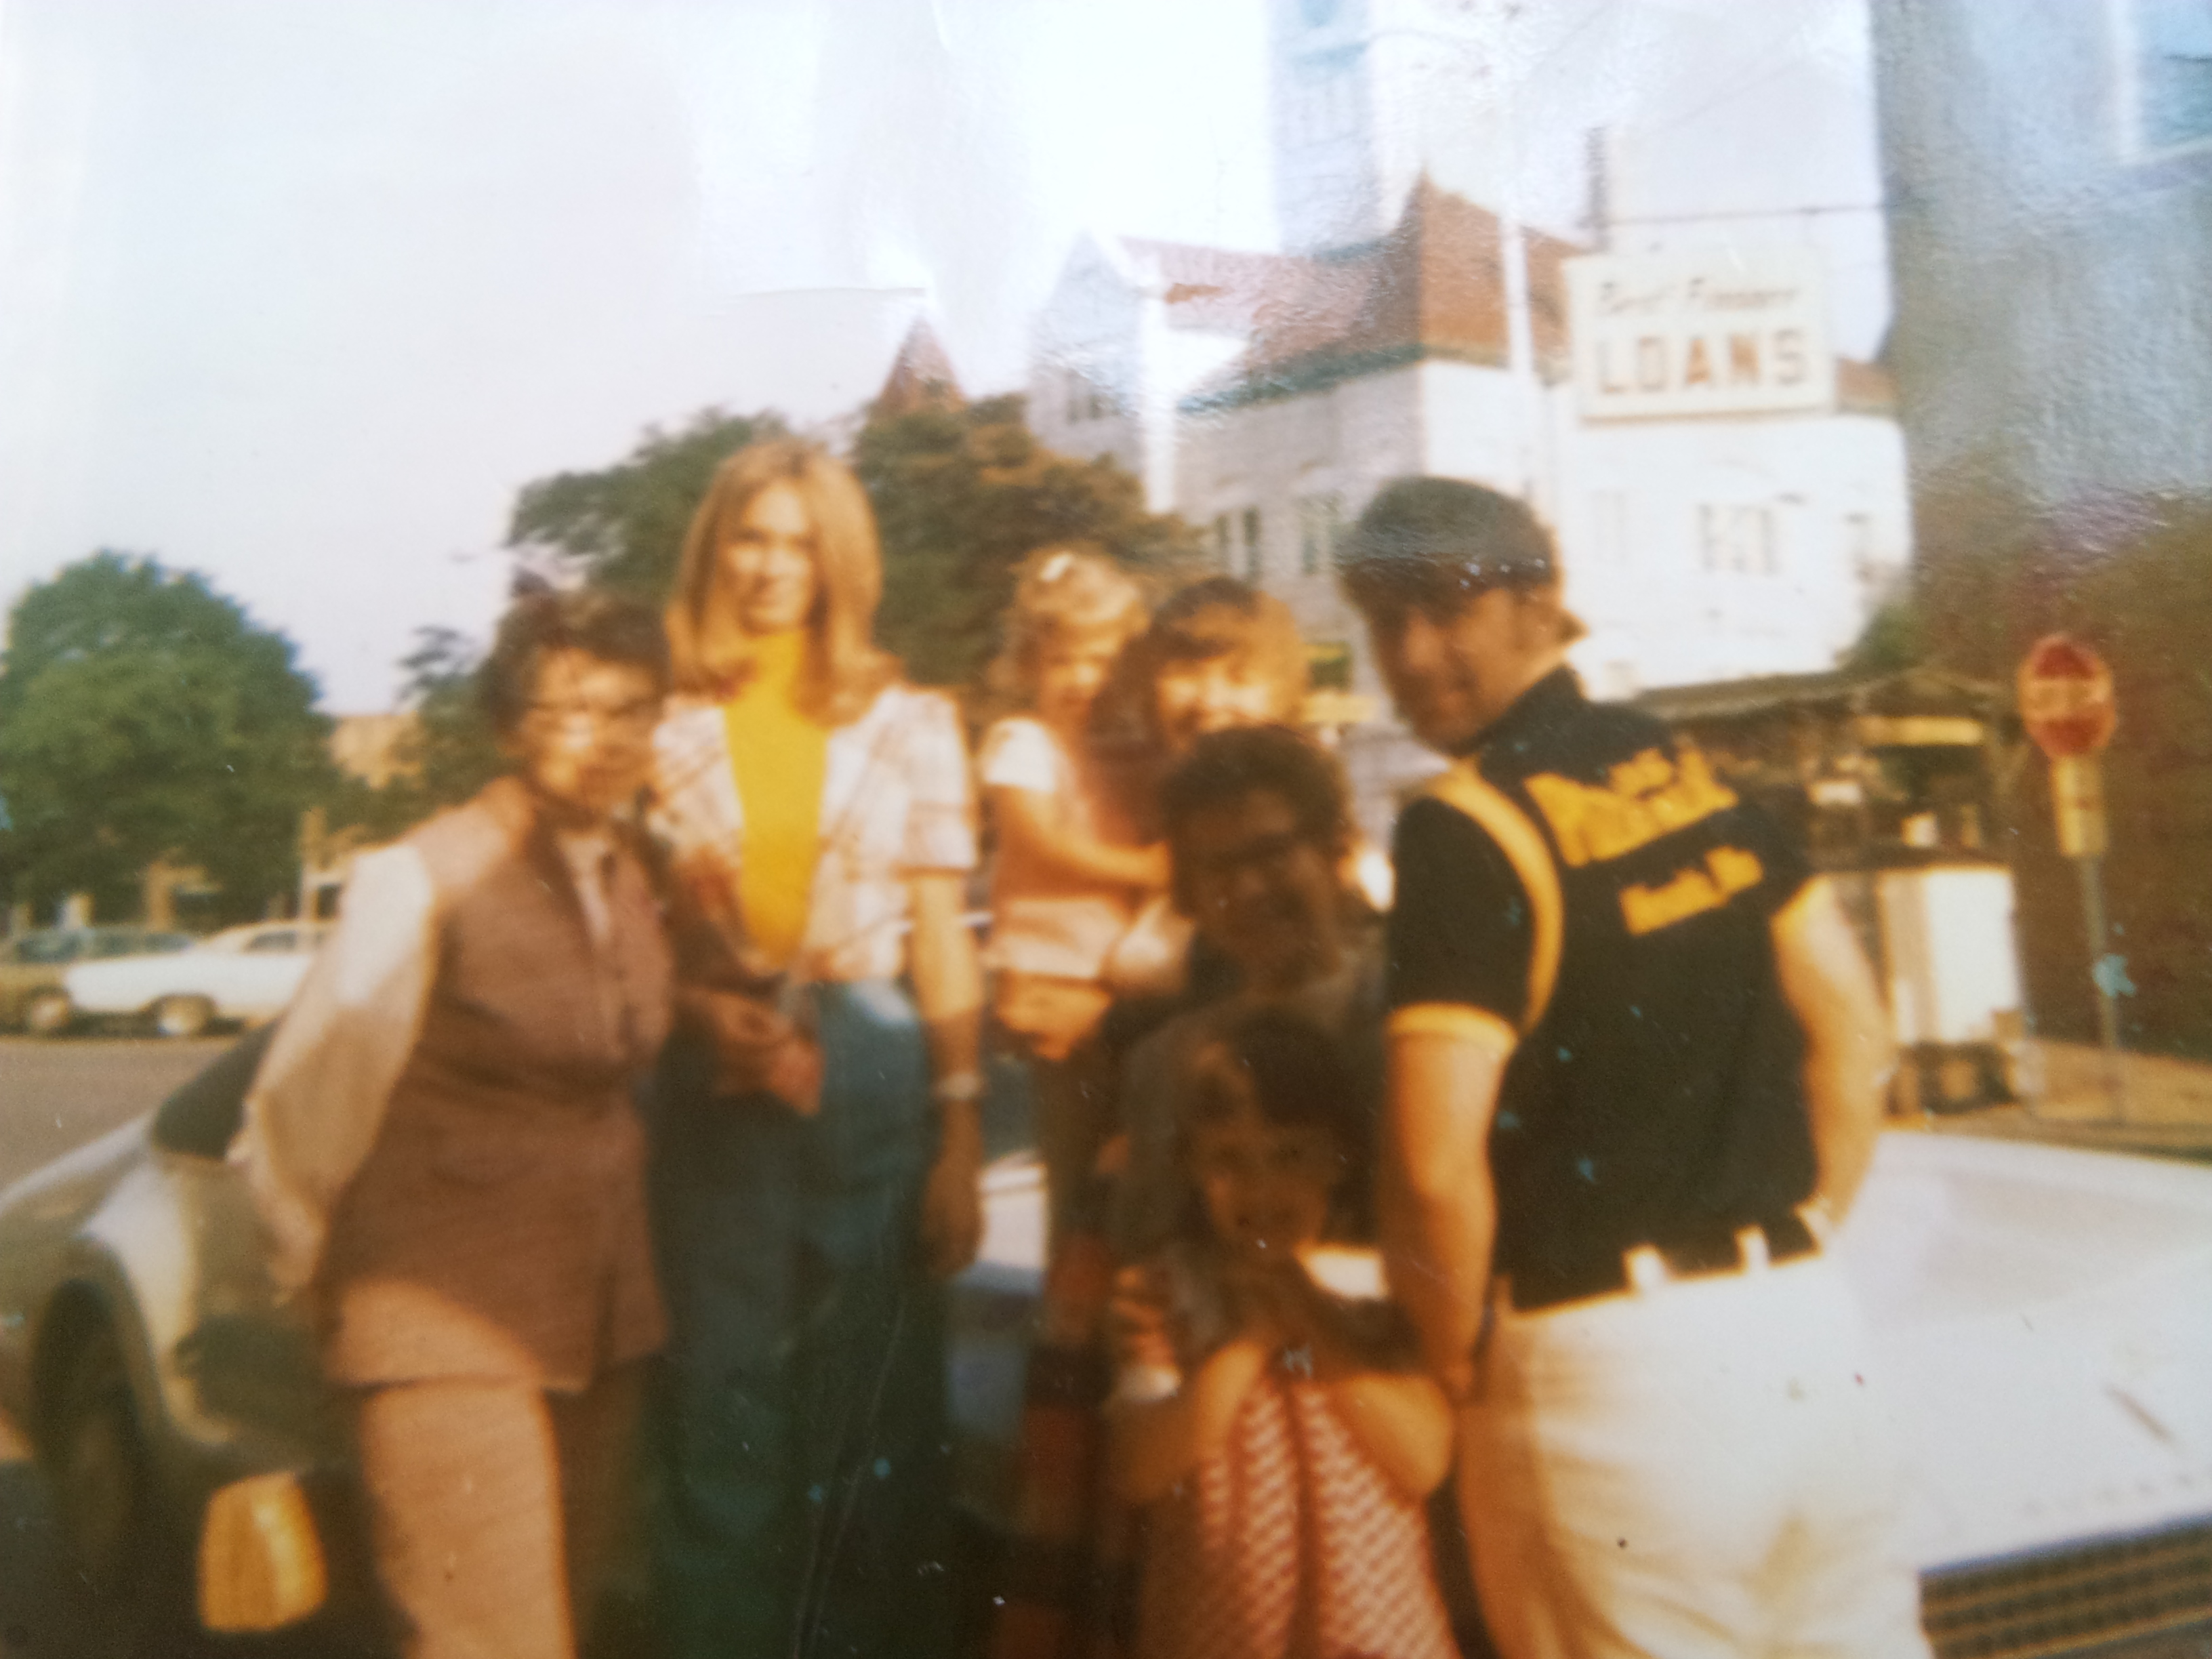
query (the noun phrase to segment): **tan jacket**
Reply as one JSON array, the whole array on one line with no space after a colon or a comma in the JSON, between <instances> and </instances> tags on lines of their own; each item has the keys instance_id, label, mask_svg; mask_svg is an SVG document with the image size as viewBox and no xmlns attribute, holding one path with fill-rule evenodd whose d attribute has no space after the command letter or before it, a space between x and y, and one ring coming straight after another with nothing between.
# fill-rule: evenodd
<instances>
[{"instance_id":1,"label":"tan jacket","mask_svg":"<svg viewBox=\"0 0 2212 1659\"><path fill-rule=\"evenodd\" d=\"M335 1381L360 1384L463 1375L580 1389L600 1369L653 1351L665 1334L642 1195L642 1132L629 1093L668 1031L672 973L658 906L638 860L617 844L605 866L600 942L567 862L521 784L504 779L378 855L349 891L346 914L258 1075L234 1161L243 1165L275 1238L279 1285L315 1280L326 1321L325 1368Z\"/></svg>"}]
</instances>

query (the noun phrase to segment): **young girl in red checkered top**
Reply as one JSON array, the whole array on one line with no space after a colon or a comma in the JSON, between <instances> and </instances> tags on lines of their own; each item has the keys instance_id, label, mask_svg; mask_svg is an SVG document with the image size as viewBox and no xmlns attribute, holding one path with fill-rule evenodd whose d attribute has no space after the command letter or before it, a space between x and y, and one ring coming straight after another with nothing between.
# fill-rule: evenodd
<instances>
[{"instance_id":1,"label":"young girl in red checkered top","mask_svg":"<svg viewBox=\"0 0 2212 1659\"><path fill-rule=\"evenodd\" d=\"M1446 1475L1453 1431L1444 1396L1419 1369L1407 1328L1395 1309L1370 1296L1340 1296L1316 1280L1372 1260L1324 1246L1363 1194L1370 1131L1329 1040L1295 1015L1266 1009L1237 1017L1197 1053L1180 1092L1186 1215L1178 1237L1153 1261L1123 1271L1113 1309L1121 1370L1111 1407L1110 1475L1120 1495L1146 1511L1134 1650L1137 1659L1449 1659L1457 1653L1434 1571L1423 1499Z\"/></svg>"}]
</instances>

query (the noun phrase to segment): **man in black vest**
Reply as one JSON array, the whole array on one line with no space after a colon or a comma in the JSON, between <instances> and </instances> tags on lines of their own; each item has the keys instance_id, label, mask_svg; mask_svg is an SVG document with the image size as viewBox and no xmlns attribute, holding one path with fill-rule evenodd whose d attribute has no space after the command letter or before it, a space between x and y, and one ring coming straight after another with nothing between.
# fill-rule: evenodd
<instances>
[{"instance_id":1,"label":"man in black vest","mask_svg":"<svg viewBox=\"0 0 2212 1659\"><path fill-rule=\"evenodd\" d=\"M1589 702L1564 657L1580 627L1563 608L1551 538L1522 503L1472 484L1424 477L1389 485L1364 514L1340 562L1398 707L1418 736L1455 760L1396 828L1397 902L1390 928L1389 1128L1381 1202L1393 1280L1461 1417L1461 1486L1485 1609L1506 1659L1703 1655L1923 1656L1914 1575L1898 1551L1896 1474L1851 1293L1825 1249L1872 1160L1892 1048L1877 989L1834 895L1771 820L1738 799L1692 749L1641 713Z\"/></svg>"}]
</instances>

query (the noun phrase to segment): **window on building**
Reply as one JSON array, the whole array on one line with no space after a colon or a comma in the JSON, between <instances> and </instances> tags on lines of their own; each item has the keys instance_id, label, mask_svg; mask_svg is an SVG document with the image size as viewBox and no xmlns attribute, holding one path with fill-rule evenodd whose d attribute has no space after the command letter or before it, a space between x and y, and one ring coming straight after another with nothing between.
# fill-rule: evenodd
<instances>
[{"instance_id":1,"label":"window on building","mask_svg":"<svg viewBox=\"0 0 2212 1659\"><path fill-rule=\"evenodd\" d=\"M2149 156L2212 143L2212 0L2116 0L2119 53L2120 104L2124 123L2124 143L2133 154Z\"/></svg>"},{"instance_id":2,"label":"window on building","mask_svg":"<svg viewBox=\"0 0 2212 1659\"><path fill-rule=\"evenodd\" d=\"M1842 520L1842 540L1845 557L1856 583L1863 593L1871 596L1881 584L1881 572L1875 556L1874 522L1871 514L1857 513L1844 514Z\"/></svg>"},{"instance_id":3,"label":"window on building","mask_svg":"<svg viewBox=\"0 0 2212 1659\"><path fill-rule=\"evenodd\" d=\"M1077 369L1069 369L1066 375L1066 419L1069 424L1103 418L1118 412L1118 402L1112 393L1089 373Z\"/></svg>"},{"instance_id":4,"label":"window on building","mask_svg":"<svg viewBox=\"0 0 2212 1659\"><path fill-rule=\"evenodd\" d=\"M1212 532L1216 559L1220 569L1225 574L1233 574L1231 519L1229 514L1224 514L1216 516L1212 522Z\"/></svg>"},{"instance_id":5,"label":"window on building","mask_svg":"<svg viewBox=\"0 0 2212 1659\"><path fill-rule=\"evenodd\" d=\"M1344 523L1341 498L1334 493L1301 498L1297 504L1299 535L1299 569L1301 575L1322 574L1329 568Z\"/></svg>"},{"instance_id":6,"label":"window on building","mask_svg":"<svg viewBox=\"0 0 2212 1659\"><path fill-rule=\"evenodd\" d=\"M1344 641L1312 641L1307 646L1310 686L1316 690L1349 691L1352 683L1354 659L1352 646Z\"/></svg>"},{"instance_id":7,"label":"window on building","mask_svg":"<svg viewBox=\"0 0 2212 1659\"><path fill-rule=\"evenodd\" d=\"M1698 508L1698 535L1701 568L1712 572L1767 575L1778 574L1780 563L1776 518L1773 507L1765 505L1705 504Z\"/></svg>"},{"instance_id":8,"label":"window on building","mask_svg":"<svg viewBox=\"0 0 2212 1659\"><path fill-rule=\"evenodd\" d=\"M1261 579L1263 569L1261 532L1262 527L1261 515L1257 508L1246 508L1242 514L1243 536L1246 565L1245 576L1248 580L1256 583Z\"/></svg>"}]
</instances>

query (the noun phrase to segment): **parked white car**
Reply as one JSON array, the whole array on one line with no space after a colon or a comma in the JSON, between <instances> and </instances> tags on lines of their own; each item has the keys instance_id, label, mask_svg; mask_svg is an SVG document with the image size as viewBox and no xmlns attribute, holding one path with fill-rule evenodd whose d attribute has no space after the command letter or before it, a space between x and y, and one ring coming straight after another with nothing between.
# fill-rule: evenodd
<instances>
[{"instance_id":1,"label":"parked white car","mask_svg":"<svg viewBox=\"0 0 2212 1659\"><path fill-rule=\"evenodd\" d=\"M1904 1547L1922 1574L1923 1619L1938 1659L2179 1659L2212 1652L2212 1168L2191 1164L1941 1133L1887 1133L1838 1251L1860 1291L1910 1473ZM955 1287L952 1409L963 1494L988 1516L1014 1510L1024 1360L1042 1279L1044 1197L1041 1168L1027 1160L995 1165L985 1176L986 1231L978 1263Z\"/></svg>"},{"instance_id":2,"label":"parked white car","mask_svg":"<svg viewBox=\"0 0 2212 1659\"><path fill-rule=\"evenodd\" d=\"M70 969L63 977L74 1018L146 1020L162 1036L197 1036L218 1021L252 1024L273 1018L290 1002L327 928L326 924L284 922L234 927L180 952L89 963Z\"/></svg>"}]
</instances>

